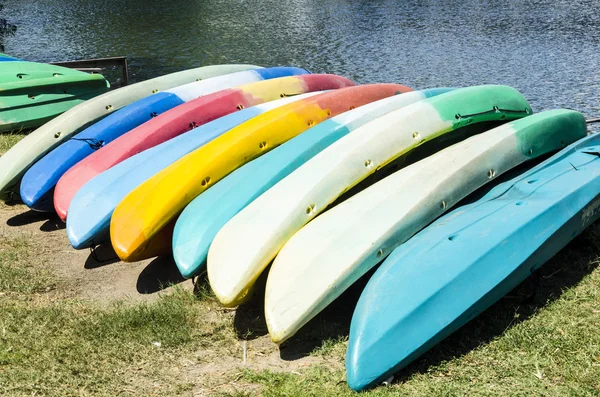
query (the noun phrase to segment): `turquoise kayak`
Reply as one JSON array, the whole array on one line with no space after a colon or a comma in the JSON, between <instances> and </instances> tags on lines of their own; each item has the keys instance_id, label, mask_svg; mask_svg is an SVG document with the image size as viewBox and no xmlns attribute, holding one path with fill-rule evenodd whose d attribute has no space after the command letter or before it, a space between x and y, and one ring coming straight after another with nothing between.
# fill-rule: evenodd
<instances>
[{"instance_id":1,"label":"turquoise kayak","mask_svg":"<svg viewBox=\"0 0 600 397\"><path fill-rule=\"evenodd\" d=\"M361 296L352 319L346 362L348 384L355 390L361 390L375 385L397 372L479 314L528 277L600 216L600 135L592 135L580 140L524 173L495 187L474 203L461 207L439 219L393 251L371 278ZM571 128L586 136L585 119L580 115L578 123Z\"/></svg>"},{"instance_id":2,"label":"turquoise kayak","mask_svg":"<svg viewBox=\"0 0 600 397\"><path fill-rule=\"evenodd\" d=\"M193 277L204 270L209 247L217 233L225 223L260 195L325 148L357 128L385 114L421 100L450 91L450 88L437 88L420 91L405 93L401 95L383 99L341 114L312 128L279 147L236 170L199 196L187 206L178 219L175 227L173 241L173 251L176 264L182 275L187 278Z\"/></svg>"}]
</instances>

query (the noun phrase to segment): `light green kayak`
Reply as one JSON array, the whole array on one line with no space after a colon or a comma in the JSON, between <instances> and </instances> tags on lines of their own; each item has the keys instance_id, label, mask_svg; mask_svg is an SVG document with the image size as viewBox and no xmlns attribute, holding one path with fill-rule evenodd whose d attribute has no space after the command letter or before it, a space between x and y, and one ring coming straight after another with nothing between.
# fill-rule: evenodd
<instances>
[{"instance_id":1,"label":"light green kayak","mask_svg":"<svg viewBox=\"0 0 600 397\"><path fill-rule=\"evenodd\" d=\"M86 101L72 108L38 128L19 142L0 158L0 199L11 198L20 179L25 172L32 164L66 139L102 118L124 106L154 93L198 80L241 71L260 68L258 65L213 65L183 71L152 79L113 90Z\"/></svg>"},{"instance_id":2,"label":"light green kayak","mask_svg":"<svg viewBox=\"0 0 600 397\"><path fill-rule=\"evenodd\" d=\"M36 128L53 118L84 101L104 93L109 89L110 85L101 74L90 74L63 67L40 63L17 61L0 63L0 132L11 131Z\"/></svg>"}]
</instances>

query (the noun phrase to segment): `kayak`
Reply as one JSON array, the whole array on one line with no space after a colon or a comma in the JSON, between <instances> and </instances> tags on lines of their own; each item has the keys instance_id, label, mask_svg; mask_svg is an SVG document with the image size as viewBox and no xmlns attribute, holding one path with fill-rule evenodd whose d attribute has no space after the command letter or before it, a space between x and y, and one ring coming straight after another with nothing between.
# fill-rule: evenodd
<instances>
[{"instance_id":1,"label":"kayak","mask_svg":"<svg viewBox=\"0 0 600 397\"><path fill-rule=\"evenodd\" d=\"M179 217L174 230L173 243L173 252L175 261L179 270L184 277L190 278L204 270L209 247L216 234L225 223L257 197L322 150L353 130L385 114L416 102L452 90L447 88L441 88L411 92L382 99L336 116L310 129L263 156L256 159L236 170L195 199L187 206Z\"/></svg>"},{"instance_id":2,"label":"kayak","mask_svg":"<svg viewBox=\"0 0 600 397\"><path fill-rule=\"evenodd\" d=\"M66 218L70 201L75 193L82 185L93 177L135 154L214 119L216 115L221 116L254 105L282 97L320 90L340 88L354 83L340 76L315 74L280 78L254 83L223 91L191 101L175 108L127 133L81 162L61 178L55 191L55 208L62 219Z\"/></svg>"},{"instance_id":3,"label":"kayak","mask_svg":"<svg viewBox=\"0 0 600 397\"><path fill-rule=\"evenodd\" d=\"M8 62L17 61L21 61L21 60L10 56L2 53L0 53L0 62Z\"/></svg>"},{"instance_id":4,"label":"kayak","mask_svg":"<svg viewBox=\"0 0 600 397\"><path fill-rule=\"evenodd\" d=\"M91 124L126 105L157 92L197 80L245 70L258 69L258 66L246 65L213 65L179 72L119 88L86 101L72 108L51 120L22 139L0 158L0 199L11 198L17 194L19 180L28 168L46 153L74 134L82 130Z\"/></svg>"},{"instance_id":5,"label":"kayak","mask_svg":"<svg viewBox=\"0 0 600 397\"><path fill-rule=\"evenodd\" d=\"M196 112L203 114L203 119L217 118L223 115L223 111L235 111L235 107L226 108L222 105L225 89L236 90L235 86L279 77L307 73L304 69L281 67L244 71L206 79L152 95L128 105L108 116L73 137L56 148L32 166L25 174L22 180L20 190L21 198L26 205L37 211L54 211L53 198L55 186L64 173L79 162L97 151L101 151L100 156L106 157L105 150L100 150L106 145L137 127L145 124L149 121L159 119L164 122L166 112L185 103L194 104ZM150 140L132 138L138 143L149 147ZM152 125L160 122L156 121Z\"/></svg>"},{"instance_id":6,"label":"kayak","mask_svg":"<svg viewBox=\"0 0 600 397\"><path fill-rule=\"evenodd\" d=\"M113 247L120 258L125 261L131 261L149 257L157 251L154 247L161 246L161 252L170 251L172 236L172 223L189 202L235 169L269 151L311 127L344 111L410 89L396 84L376 84L362 86L343 88L304 99L260 115L231 130L176 162L145 182L124 198L116 208L111 219L110 234Z\"/></svg>"},{"instance_id":7,"label":"kayak","mask_svg":"<svg viewBox=\"0 0 600 397\"><path fill-rule=\"evenodd\" d=\"M515 89L505 86L477 86L459 89L421 101L383 116L353 131L312 158L251 203L225 224L215 237L209 250L207 268L210 285L221 303L227 306L235 306L244 301L255 281L288 239L346 191L385 165L429 140L465 126L473 126L486 121L505 121L530 115L531 109L525 98Z\"/></svg>"},{"instance_id":8,"label":"kayak","mask_svg":"<svg viewBox=\"0 0 600 397\"><path fill-rule=\"evenodd\" d=\"M579 141L521 175L496 186L483 197L442 217L395 250L374 274L361 295L352 319L346 362L348 383L353 390L360 390L373 386L397 372L494 303L528 277L600 216L600 135L595 134ZM584 120L582 115L569 134L586 135Z\"/></svg>"},{"instance_id":9,"label":"kayak","mask_svg":"<svg viewBox=\"0 0 600 397\"><path fill-rule=\"evenodd\" d=\"M0 67L0 132L18 131L35 128L84 101L104 93L111 87L108 82L101 74L90 74L58 66L32 62L14 60L10 62L4 62Z\"/></svg>"},{"instance_id":10,"label":"kayak","mask_svg":"<svg viewBox=\"0 0 600 397\"><path fill-rule=\"evenodd\" d=\"M266 284L265 307L266 322L273 342L281 343L289 338L398 246L477 189L524 162L554 152L586 135L585 123L581 114L575 111L557 110L541 113L513 121L456 144L412 165L408 166L362 191L328 211L299 230L282 248L271 267Z\"/></svg>"},{"instance_id":11,"label":"kayak","mask_svg":"<svg viewBox=\"0 0 600 397\"><path fill-rule=\"evenodd\" d=\"M67 235L72 246L76 249L81 249L91 247L108 240L110 219L115 208L124 197L142 183L183 156L209 142L234 127L260 114L292 102L311 96L319 94L319 91L280 99L244 109L215 120L131 157L94 177L77 191L69 207L69 216L66 223Z\"/></svg>"}]
</instances>

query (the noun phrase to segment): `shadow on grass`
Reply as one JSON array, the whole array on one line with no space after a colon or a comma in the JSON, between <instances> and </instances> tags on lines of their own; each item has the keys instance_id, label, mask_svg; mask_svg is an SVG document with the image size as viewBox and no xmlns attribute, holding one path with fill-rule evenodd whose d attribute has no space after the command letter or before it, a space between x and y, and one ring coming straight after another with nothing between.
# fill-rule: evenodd
<instances>
[{"instance_id":1,"label":"shadow on grass","mask_svg":"<svg viewBox=\"0 0 600 397\"><path fill-rule=\"evenodd\" d=\"M138 277L136 285L137 291L141 294L150 294L155 293L171 285L178 284L186 280L180 273L176 266L172 256L163 256L154 259L144 268Z\"/></svg>"},{"instance_id":2,"label":"shadow on grass","mask_svg":"<svg viewBox=\"0 0 600 397\"><path fill-rule=\"evenodd\" d=\"M416 373L426 372L430 367L463 355L480 346L488 343L516 325L529 319L542 309L561 296L562 291L576 285L586 276L600 265L596 260L600 255L600 246L596 242L600 236L600 223L596 223L575 239L530 277L473 320L409 365L398 374L395 382L404 382ZM325 340L337 340L347 338L353 312L362 291L375 270L374 269L359 280L295 335L280 346L280 357L285 360L296 360L306 356L323 345ZM254 296L237 310L234 322L237 335L241 339L255 339L268 333L264 315L264 287L267 275L266 271L259 280Z\"/></svg>"},{"instance_id":3,"label":"shadow on grass","mask_svg":"<svg viewBox=\"0 0 600 397\"><path fill-rule=\"evenodd\" d=\"M308 355L323 344L323 340L347 336L353 311L358 299L368 280L374 271L374 269L354 284L329 306L306 325L295 335L280 346L280 357L285 360L295 360ZM235 330L238 338L244 340L251 340L266 335L268 331L264 314L264 295L266 282L269 268L267 269L256 282L253 294L250 299L236 310L234 321Z\"/></svg>"},{"instance_id":4,"label":"shadow on grass","mask_svg":"<svg viewBox=\"0 0 600 397\"><path fill-rule=\"evenodd\" d=\"M264 314L264 304L265 290L268 272L270 268L270 265L256 281L253 293L247 302L239 306L235 312L234 321L234 326L237 337L243 340L251 340L256 339L267 334L268 331Z\"/></svg>"}]
</instances>

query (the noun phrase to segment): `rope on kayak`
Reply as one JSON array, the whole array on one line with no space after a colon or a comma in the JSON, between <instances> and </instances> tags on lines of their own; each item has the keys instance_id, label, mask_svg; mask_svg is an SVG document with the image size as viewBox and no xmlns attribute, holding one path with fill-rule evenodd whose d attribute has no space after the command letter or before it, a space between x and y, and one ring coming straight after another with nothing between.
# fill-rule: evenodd
<instances>
[{"instance_id":1,"label":"rope on kayak","mask_svg":"<svg viewBox=\"0 0 600 397\"><path fill-rule=\"evenodd\" d=\"M586 122L587 124L596 123L600 122L600 117L596 117L598 118L587 119Z\"/></svg>"},{"instance_id":2,"label":"rope on kayak","mask_svg":"<svg viewBox=\"0 0 600 397\"><path fill-rule=\"evenodd\" d=\"M99 140L92 138L70 138L73 140L81 141L87 143L93 150L97 150L101 148L104 144L104 140Z\"/></svg>"},{"instance_id":3,"label":"rope on kayak","mask_svg":"<svg viewBox=\"0 0 600 397\"><path fill-rule=\"evenodd\" d=\"M455 116L456 119L460 120L460 119L489 114L495 113L512 114L529 114L530 111L527 109L523 110L503 109L500 108L494 105L493 109L490 110L472 114L462 115L458 113Z\"/></svg>"}]
</instances>

